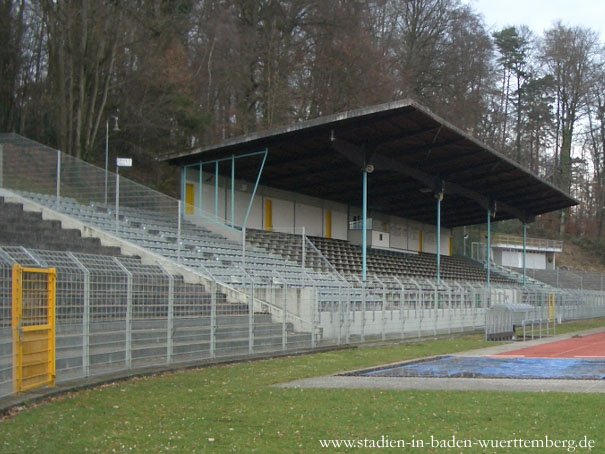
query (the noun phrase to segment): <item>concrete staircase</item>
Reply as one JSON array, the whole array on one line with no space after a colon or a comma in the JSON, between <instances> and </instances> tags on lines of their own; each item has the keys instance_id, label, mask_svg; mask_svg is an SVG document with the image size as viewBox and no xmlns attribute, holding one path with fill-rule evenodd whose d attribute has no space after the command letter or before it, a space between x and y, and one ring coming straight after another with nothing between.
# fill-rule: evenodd
<instances>
[{"instance_id":1,"label":"concrete staircase","mask_svg":"<svg viewBox=\"0 0 605 454\"><path fill-rule=\"evenodd\" d=\"M13 246L22 246L30 248L60 251L83 252L93 254L115 256L120 256L120 248L103 246L98 238L83 238L80 231L76 229L62 229L60 221L48 220L43 220L41 213L24 211L22 204L5 202L4 198L0 197L0 245Z\"/></svg>"}]
</instances>

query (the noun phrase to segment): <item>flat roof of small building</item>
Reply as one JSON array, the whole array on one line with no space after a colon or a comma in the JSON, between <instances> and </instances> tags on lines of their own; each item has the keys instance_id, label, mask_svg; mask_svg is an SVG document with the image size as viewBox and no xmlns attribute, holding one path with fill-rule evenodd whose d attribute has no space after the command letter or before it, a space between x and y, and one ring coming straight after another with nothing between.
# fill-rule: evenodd
<instances>
[{"instance_id":1,"label":"flat roof of small building","mask_svg":"<svg viewBox=\"0 0 605 454\"><path fill-rule=\"evenodd\" d=\"M368 176L368 209L425 223L435 223L437 215L435 193L443 193L441 220L445 228L485 223L489 207L495 221L517 218L529 223L535 216L579 204L575 199L505 156L410 99L345 112L234 138L216 144L185 152L166 155L160 159L181 167L268 149L268 153L261 179L262 185L361 207L362 200L362 169L373 170ZM255 182L259 165L245 165L238 160L236 178ZM220 172L230 177L230 167L222 166Z\"/></svg>"}]
</instances>

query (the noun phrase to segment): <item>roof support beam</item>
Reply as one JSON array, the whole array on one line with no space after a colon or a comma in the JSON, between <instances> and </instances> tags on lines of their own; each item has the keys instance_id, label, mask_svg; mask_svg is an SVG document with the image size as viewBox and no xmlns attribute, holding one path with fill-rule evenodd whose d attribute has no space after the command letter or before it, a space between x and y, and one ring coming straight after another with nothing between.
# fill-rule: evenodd
<instances>
[{"instance_id":1,"label":"roof support beam","mask_svg":"<svg viewBox=\"0 0 605 454\"><path fill-rule=\"evenodd\" d=\"M396 171L409 177L421 182L435 192L440 192L437 184L437 179L431 175L420 170L375 153L370 153L367 165L372 165L375 170L385 170ZM366 151L354 144L332 137L332 145L335 150L350 161L359 166L360 170L364 168L366 164L364 157Z\"/></svg>"},{"instance_id":2,"label":"roof support beam","mask_svg":"<svg viewBox=\"0 0 605 454\"><path fill-rule=\"evenodd\" d=\"M443 181L437 176L429 174L421 170L401 163L395 160L376 153L371 154L367 162L365 160L366 152L363 148L335 137L332 130L332 147L343 156L356 165L362 170L367 165L372 165L375 170L388 170L395 171L422 183L436 194L443 193L457 195L473 201L486 210L491 210L494 205L489 197L467 188L459 184L450 182ZM505 211L523 221L526 221L527 217L526 213L505 203L499 201L495 204L497 209Z\"/></svg>"}]
</instances>

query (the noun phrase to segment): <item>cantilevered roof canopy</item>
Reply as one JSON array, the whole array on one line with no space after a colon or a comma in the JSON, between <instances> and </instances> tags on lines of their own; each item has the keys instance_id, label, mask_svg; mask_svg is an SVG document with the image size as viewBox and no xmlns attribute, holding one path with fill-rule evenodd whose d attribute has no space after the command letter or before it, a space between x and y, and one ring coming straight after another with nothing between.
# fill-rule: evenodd
<instances>
[{"instance_id":1,"label":"cantilevered roof canopy","mask_svg":"<svg viewBox=\"0 0 605 454\"><path fill-rule=\"evenodd\" d=\"M578 202L551 184L541 179L495 150L480 142L413 101L405 100L350 111L236 138L189 152L165 156L162 160L181 166L269 149L261 181L263 185L361 207L362 193L362 169L374 170L368 176L369 209L426 223L436 223L435 194L443 192L441 219L444 226L451 227L485 223L488 207L495 214L494 221L516 218L529 222L537 215L572 206ZM238 166L236 177L249 181L255 181L259 166Z\"/></svg>"}]
</instances>

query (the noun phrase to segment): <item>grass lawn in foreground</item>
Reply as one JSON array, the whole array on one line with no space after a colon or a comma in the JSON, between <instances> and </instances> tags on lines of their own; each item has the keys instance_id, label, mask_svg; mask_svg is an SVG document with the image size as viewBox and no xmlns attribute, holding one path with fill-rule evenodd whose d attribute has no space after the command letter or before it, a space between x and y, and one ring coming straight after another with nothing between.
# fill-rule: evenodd
<instances>
[{"instance_id":1,"label":"grass lawn in foreground","mask_svg":"<svg viewBox=\"0 0 605 454\"><path fill-rule=\"evenodd\" d=\"M439 453L443 452L488 453L570 452L565 449L507 448L402 448L385 449L359 448L322 448L319 439L356 439L380 440L383 435L391 440L404 439L408 441L438 439L532 439L581 440L585 436L596 443L592 453L605 453L605 394L595 394L350 390L291 389L271 388L272 384L432 355L445 354L487 346L480 334L460 338L372 348L355 349L205 368L131 380L71 394L28 409L0 422L0 452L4 454L103 453L231 453L398 452ZM605 323L604 319L561 326L558 332L601 326ZM577 447L574 452L589 452Z\"/></svg>"}]
</instances>

